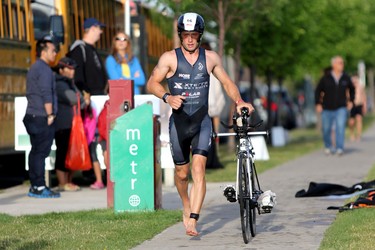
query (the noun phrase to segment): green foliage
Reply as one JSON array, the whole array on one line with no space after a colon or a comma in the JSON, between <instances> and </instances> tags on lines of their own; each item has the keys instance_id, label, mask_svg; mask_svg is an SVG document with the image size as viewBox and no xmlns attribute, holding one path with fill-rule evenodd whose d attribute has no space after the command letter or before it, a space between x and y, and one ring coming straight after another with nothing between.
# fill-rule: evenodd
<instances>
[{"instance_id":1,"label":"green foliage","mask_svg":"<svg viewBox=\"0 0 375 250\"><path fill-rule=\"evenodd\" d=\"M371 0L345 0L341 1L327 0L321 0L318 11L314 13L315 21L309 32L312 34L310 43L311 47L306 54L306 66L315 71L316 73L323 68L329 65L331 57L335 55L342 55L346 60L346 64L348 72L353 72L356 68L357 64L359 60L364 60L368 63L372 63L374 56L372 45L374 41L374 34L370 32L371 27L374 21L373 13L374 8Z\"/></svg>"},{"instance_id":2,"label":"green foliage","mask_svg":"<svg viewBox=\"0 0 375 250\"><path fill-rule=\"evenodd\" d=\"M39 215L12 217L4 214L0 214L0 249L104 249L129 249L137 245L159 233L166 228L180 221L182 217L181 211L171 211L161 210L153 212L122 213L118 214L114 214L113 210L106 209L81 212L59 213L51 213L43 215Z\"/></svg>"},{"instance_id":3,"label":"green foliage","mask_svg":"<svg viewBox=\"0 0 375 250\"><path fill-rule=\"evenodd\" d=\"M323 68L329 66L331 56L341 55L346 59L346 70L353 73L359 60L364 60L367 65L375 65L375 51L371 48L375 42L375 7L373 0L276 0L233 0L229 1L217 0L198 1L188 0L158 0L171 8L177 16L184 12L191 11L200 13L205 19L208 28L212 33L220 34L220 28L218 8L219 1L223 3L224 11L224 21L225 47L227 52L240 50L242 63L248 66L255 65L260 75L271 70L276 77L281 78L291 77L296 78L309 74L316 78L320 76Z\"/></svg>"}]
</instances>

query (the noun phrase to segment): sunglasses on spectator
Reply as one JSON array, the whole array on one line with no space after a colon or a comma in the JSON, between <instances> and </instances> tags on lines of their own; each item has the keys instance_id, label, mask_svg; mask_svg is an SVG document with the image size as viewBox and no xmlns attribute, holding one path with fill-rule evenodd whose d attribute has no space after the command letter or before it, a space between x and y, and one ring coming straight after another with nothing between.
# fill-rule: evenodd
<instances>
[{"instance_id":1,"label":"sunglasses on spectator","mask_svg":"<svg viewBox=\"0 0 375 250\"><path fill-rule=\"evenodd\" d=\"M128 41L128 38L124 37L116 37L115 40L118 41Z\"/></svg>"}]
</instances>

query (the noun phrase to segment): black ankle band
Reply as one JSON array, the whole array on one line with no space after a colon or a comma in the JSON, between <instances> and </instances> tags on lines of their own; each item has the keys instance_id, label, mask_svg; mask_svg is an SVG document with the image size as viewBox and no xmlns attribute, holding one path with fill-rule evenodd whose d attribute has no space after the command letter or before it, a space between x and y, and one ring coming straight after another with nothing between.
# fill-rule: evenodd
<instances>
[{"instance_id":1,"label":"black ankle band","mask_svg":"<svg viewBox=\"0 0 375 250\"><path fill-rule=\"evenodd\" d=\"M190 218L195 219L197 222L199 218L199 214L194 213L190 213Z\"/></svg>"}]
</instances>

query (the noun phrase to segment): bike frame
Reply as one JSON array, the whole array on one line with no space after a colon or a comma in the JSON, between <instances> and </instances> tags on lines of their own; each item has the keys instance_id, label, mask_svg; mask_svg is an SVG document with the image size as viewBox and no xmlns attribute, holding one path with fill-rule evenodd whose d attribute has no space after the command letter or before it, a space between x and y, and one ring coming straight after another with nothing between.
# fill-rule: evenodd
<instances>
[{"instance_id":1,"label":"bike frame","mask_svg":"<svg viewBox=\"0 0 375 250\"><path fill-rule=\"evenodd\" d=\"M233 123L231 126L222 123L225 127L234 129L235 133L220 133L216 135L216 137L225 136L236 136L237 144L236 157L237 155L237 169L235 189L235 194L228 195L229 190L228 187L224 190L224 194L230 202L238 201L240 206L240 213L242 233L245 245L249 242L250 235L255 238L256 230L256 209L260 215L260 210L257 201L257 195L262 192L261 190L254 163L255 155L254 148L251 141L251 136L257 136L268 135L268 131L250 132L253 129L259 126L262 122L261 121L254 125L248 124L249 113L247 109L243 108L241 111L241 116L233 116Z\"/></svg>"},{"instance_id":2,"label":"bike frame","mask_svg":"<svg viewBox=\"0 0 375 250\"><path fill-rule=\"evenodd\" d=\"M246 159L246 165L248 178L250 183L249 188L249 194L252 195L253 193L251 182L252 182L250 174L254 170L252 169L250 159L253 163L254 161L254 155L255 157L254 149L250 137L253 136L268 135L268 131L260 131L256 132L249 132L244 135L246 136L240 136L239 139L238 149L236 154L237 156L237 169L235 189L236 191L236 198L238 201L239 197L239 171L241 155L243 155L244 159ZM234 136L238 136L238 133L220 133L216 134L217 137ZM251 199L254 197L248 197ZM259 187L259 182L258 185Z\"/></svg>"}]
</instances>

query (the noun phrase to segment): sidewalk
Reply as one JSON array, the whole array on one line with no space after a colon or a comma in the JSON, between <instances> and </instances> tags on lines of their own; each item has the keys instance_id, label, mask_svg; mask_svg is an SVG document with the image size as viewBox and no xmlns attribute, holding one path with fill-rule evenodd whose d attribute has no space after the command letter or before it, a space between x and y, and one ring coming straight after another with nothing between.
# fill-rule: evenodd
<instances>
[{"instance_id":1,"label":"sidewalk","mask_svg":"<svg viewBox=\"0 0 375 250\"><path fill-rule=\"evenodd\" d=\"M152 239L133 249L175 249L179 248L194 249L318 249L324 233L335 218L337 211L325 210L329 206L342 206L346 201L342 199L331 199L326 197L310 198L294 198L295 193L301 189L306 189L310 181L335 183L349 186L355 183L362 181L375 162L375 124L364 135L363 141L359 143L346 142L346 153L342 156L325 156L322 149L279 166L258 176L263 190L272 189L277 195L277 205L271 214L257 215L257 235L247 245L243 243L239 215L239 203L228 203L222 193L224 183L208 183L207 192L198 227L201 236L192 238L185 235L183 224L179 223L167 229ZM92 190L85 188L78 192L63 192L60 199L35 199L26 197L28 186L19 186L0 192L0 212L12 215L35 214L40 214L48 212L73 211L106 208L106 190ZM163 208L168 209L181 209L181 204L175 187L163 187ZM258 162L256 167L261 168L263 162Z\"/></svg>"}]
</instances>

